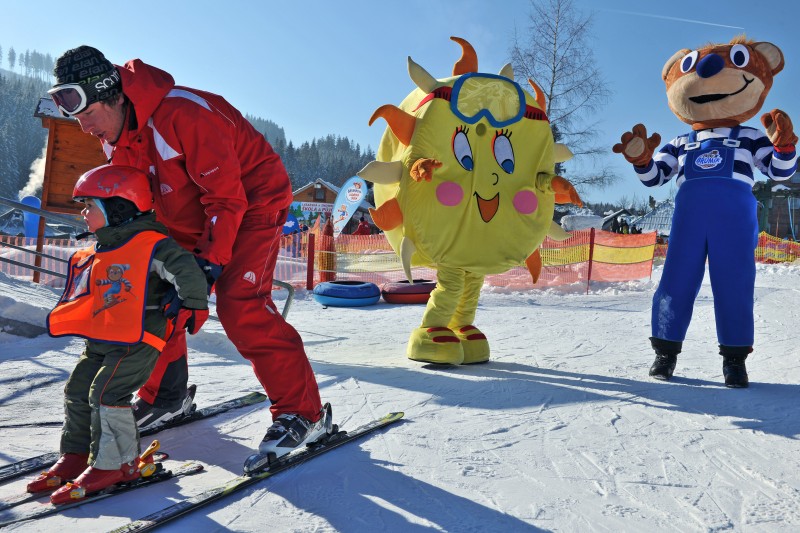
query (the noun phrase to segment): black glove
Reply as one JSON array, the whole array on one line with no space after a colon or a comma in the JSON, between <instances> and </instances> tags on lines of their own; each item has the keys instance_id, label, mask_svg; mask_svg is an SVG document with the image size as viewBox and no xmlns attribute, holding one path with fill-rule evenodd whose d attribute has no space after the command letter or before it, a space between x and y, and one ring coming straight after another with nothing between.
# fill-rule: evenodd
<instances>
[{"instance_id":1,"label":"black glove","mask_svg":"<svg viewBox=\"0 0 800 533\"><path fill-rule=\"evenodd\" d=\"M160 306L164 316L168 319L173 319L178 316L179 311L182 307L183 301L179 296L174 286L171 286L162 298L160 302Z\"/></svg>"},{"instance_id":2,"label":"black glove","mask_svg":"<svg viewBox=\"0 0 800 533\"><path fill-rule=\"evenodd\" d=\"M207 284L207 294L210 295L213 286L216 281L221 275L223 270L222 266L211 262L198 256L195 256L196 262L206 276Z\"/></svg>"}]
</instances>

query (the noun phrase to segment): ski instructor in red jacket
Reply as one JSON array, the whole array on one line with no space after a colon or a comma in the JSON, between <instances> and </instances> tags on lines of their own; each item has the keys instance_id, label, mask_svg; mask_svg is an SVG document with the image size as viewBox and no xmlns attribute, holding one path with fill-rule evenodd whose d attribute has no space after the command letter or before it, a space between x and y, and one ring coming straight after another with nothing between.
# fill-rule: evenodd
<instances>
[{"instance_id":1,"label":"ski instructor in red jacket","mask_svg":"<svg viewBox=\"0 0 800 533\"><path fill-rule=\"evenodd\" d=\"M270 296L282 229L292 199L291 184L281 160L264 137L226 100L215 94L176 85L171 75L136 58L119 67L112 64L96 48L81 46L59 56L54 71L57 82L49 92L61 112L78 120L83 131L99 138L110 163L137 167L150 175L157 215L180 245L194 253L217 297L217 314L227 334L242 356L247 358L270 400L273 421L258 450L280 456L302 443L314 441L331 427L329 417L323 412L317 383L298 332L282 318ZM188 375L186 338L180 329L167 344L149 381L140 390L134 408L140 429L186 413L192 404L193 390L187 391Z\"/></svg>"}]
</instances>

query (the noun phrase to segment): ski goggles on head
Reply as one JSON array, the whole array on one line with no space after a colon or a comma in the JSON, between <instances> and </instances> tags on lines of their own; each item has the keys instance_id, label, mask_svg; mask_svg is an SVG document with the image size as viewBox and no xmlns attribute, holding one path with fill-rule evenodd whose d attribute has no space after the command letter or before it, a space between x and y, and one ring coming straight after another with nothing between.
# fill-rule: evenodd
<instances>
[{"instance_id":1,"label":"ski goggles on head","mask_svg":"<svg viewBox=\"0 0 800 533\"><path fill-rule=\"evenodd\" d=\"M518 84L502 76L482 73L469 73L459 77L452 87L439 87L425 97L417 107L417 109L434 98L442 98L449 101L452 113L466 124L474 124L484 118L495 128L503 128L517 122L523 118L548 121L546 114L543 110L527 104L524 91Z\"/></svg>"},{"instance_id":2,"label":"ski goggles on head","mask_svg":"<svg viewBox=\"0 0 800 533\"><path fill-rule=\"evenodd\" d=\"M77 83L70 83L57 86L50 89L48 93L51 97L58 108L64 116L72 116L77 114L84 110L90 103L85 87L81 84Z\"/></svg>"},{"instance_id":3,"label":"ski goggles on head","mask_svg":"<svg viewBox=\"0 0 800 533\"><path fill-rule=\"evenodd\" d=\"M102 79L98 77L89 82L75 83L67 83L55 86L48 91L55 104L64 116L74 116L85 110L89 105L102 100L115 93L114 89L119 86L119 75L116 71Z\"/></svg>"}]
</instances>

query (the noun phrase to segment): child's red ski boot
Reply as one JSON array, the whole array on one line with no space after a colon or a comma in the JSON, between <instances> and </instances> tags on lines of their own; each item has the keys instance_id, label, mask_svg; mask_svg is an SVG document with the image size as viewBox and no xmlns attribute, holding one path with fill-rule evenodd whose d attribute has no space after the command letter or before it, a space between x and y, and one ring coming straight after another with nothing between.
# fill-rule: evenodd
<instances>
[{"instance_id":1,"label":"child's red ski boot","mask_svg":"<svg viewBox=\"0 0 800 533\"><path fill-rule=\"evenodd\" d=\"M88 454L68 453L64 453L59 459L49 470L44 472L28 484L26 490L30 493L34 493L50 491L76 478L87 468L88 458Z\"/></svg>"},{"instance_id":2,"label":"child's red ski boot","mask_svg":"<svg viewBox=\"0 0 800 533\"><path fill-rule=\"evenodd\" d=\"M51 503L58 505L73 502L117 484L131 482L143 476L146 477L152 474L155 470L152 454L158 450L159 445L158 441L154 441L141 456L128 463L122 464L119 469L111 470L104 470L90 466L72 482L70 482L53 492L50 498Z\"/></svg>"}]
</instances>

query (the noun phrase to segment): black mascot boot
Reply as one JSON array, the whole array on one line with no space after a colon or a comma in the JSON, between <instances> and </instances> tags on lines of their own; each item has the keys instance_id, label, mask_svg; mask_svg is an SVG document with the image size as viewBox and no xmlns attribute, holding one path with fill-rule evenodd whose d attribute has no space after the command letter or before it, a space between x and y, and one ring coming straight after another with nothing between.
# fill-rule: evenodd
<instances>
[{"instance_id":1,"label":"black mascot boot","mask_svg":"<svg viewBox=\"0 0 800 533\"><path fill-rule=\"evenodd\" d=\"M649 370L649 375L655 379L664 380L668 380L672 377L677 361L677 355L681 352L682 344L681 342L672 341L661 339L654 337L650 337L651 344L656 354L656 358Z\"/></svg>"},{"instance_id":2,"label":"black mascot boot","mask_svg":"<svg viewBox=\"0 0 800 533\"><path fill-rule=\"evenodd\" d=\"M749 385L749 380L745 363L746 358L752 351L752 347L746 346L730 346L720 345L720 353L723 357L723 374L726 386L732 388L747 388Z\"/></svg>"}]
</instances>

